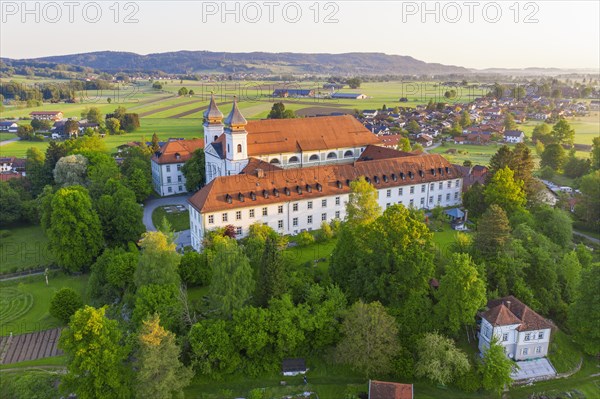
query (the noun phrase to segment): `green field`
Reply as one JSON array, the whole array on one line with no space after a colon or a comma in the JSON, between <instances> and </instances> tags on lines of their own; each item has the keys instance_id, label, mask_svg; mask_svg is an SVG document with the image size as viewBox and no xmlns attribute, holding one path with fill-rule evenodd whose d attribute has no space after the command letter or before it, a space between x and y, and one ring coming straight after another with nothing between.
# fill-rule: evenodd
<instances>
[{"instance_id":1,"label":"green field","mask_svg":"<svg viewBox=\"0 0 600 399\"><path fill-rule=\"evenodd\" d=\"M155 226L161 226L164 218L166 218L170 225L173 231L177 232L190 229L189 215L189 211L167 213L165 209L162 206L155 209L152 214L152 221Z\"/></svg>"},{"instance_id":2,"label":"green field","mask_svg":"<svg viewBox=\"0 0 600 399\"><path fill-rule=\"evenodd\" d=\"M85 302L87 298L86 292L88 276L68 276L61 273L51 273L49 280L49 285L46 285L43 275L31 276L23 279L0 282L0 336L5 336L11 334L21 334L55 328L61 326L60 321L49 315L49 303L54 293L62 288L72 288L81 294Z\"/></svg>"},{"instance_id":3,"label":"green field","mask_svg":"<svg viewBox=\"0 0 600 399\"><path fill-rule=\"evenodd\" d=\"M54 262L54 258L47 247L48 240L42 228L38 226L28 226L26 227L15 227L5 231L7 235L0 239L0 274L10 273L25 270L49 266Z\"/></svg>"}]
</instances>

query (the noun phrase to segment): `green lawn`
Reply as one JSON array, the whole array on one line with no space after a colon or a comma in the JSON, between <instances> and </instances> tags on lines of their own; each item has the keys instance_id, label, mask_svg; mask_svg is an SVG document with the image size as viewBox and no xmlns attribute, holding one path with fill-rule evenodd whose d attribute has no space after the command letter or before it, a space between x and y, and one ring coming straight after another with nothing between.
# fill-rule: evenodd
<instances>
[{"instance_id":1,"label":"green lawn","mask_svg":"<svg viewBox=\"0 0 600 399\"><path fill-rule=\"evenodd\" d=\"M152 219L154 226L161 226L163 220L165 217L170 224L172 229L177 232L190 229L189 215L189 211L177 212L171 213L167 213L163 207L159 207L154 210L152 215Z\"/></svg>"},{"instance_id":2,"label":"green lawn","mask_svg":"<svg viewBox=\"0 0 600 399\"><path fill-rule=\"evenodd\" d=\"M7 369L17 369L24 368L37 367L56 366L57 369L61 366L66 366L67 362L67 355L62 355L60 356L56 356L38 359L3 365L0 365L0 370Z\"/></svg>"},{"instance_id":3,"label":"green lawn","mask_svg":"<svg viewBox=\"0 0 600 399\"><path fill-rule=\"evenodd\" d=\"M29 226L25 227L15 227L5 230L7 235L0 239L0 274L43 267L50 265L54 262L54 257L47 248L48 240L44 232L40 226Z\"/></svg>"},{"instance_id":4,"label":"green lawn","mask_svg":"<svg viewBox=\"0 0 600 399\"><path fill-rule=\"evenodd\" d=\"M50 300L55 292L66 287L74 289L81 294L85 303L87 299L87 283L89 275L77 276L68 276L58 272L52 272L49 278L49 283L47 287L43 275L31 276L23 279L0 282L0 336L5 336L11 333L20 334L50 329L61 326L61 322L48 314Z\"/></svg>"},{"instance_id":5,"label":"green lawn","mask_svg":"<svg viewBox=\"0 0 600 399\"><path fill-rule=\"evenodd\" d=\"M454 163L461 164L466 160L470 160L473 164L488 165L490 159L502 145L502 144L493 143L489 145L469 145L465 144L461 145L446 143L444 146L440 146L427 152L441 154L451 162Z\"/></svg>"}]
</instances>

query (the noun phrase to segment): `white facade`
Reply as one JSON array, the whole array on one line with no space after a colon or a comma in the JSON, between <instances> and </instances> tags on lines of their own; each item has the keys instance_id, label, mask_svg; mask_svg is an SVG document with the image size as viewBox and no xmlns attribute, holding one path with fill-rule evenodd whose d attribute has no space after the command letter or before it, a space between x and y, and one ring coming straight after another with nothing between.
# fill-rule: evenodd
<instances>
[{"instance_id":1,"label":"white facade","mask_svg":"<svg viewBox=\"0 0 600 399\"><path fill-rule=\"evenodd\" d=\"M511 135L506 135L504 136L505 142L510 143L522 143L524 140L524 135L522 132L521 135L517 136Z\"/></svg>"},{"instance_id":2,"label":"white facade","mask_svg":"<svg viewBox=\"0 0 600 399\"><path fill-rule=\"evenodd\" d=\"M522 360L533 359L547 356L550 341L551 329L547 329L524 331L518 331L520 324L507 325L493 327L487 320L482 319L481 329L479 335L479 349L483 354L489 347L492 336L496 337L499 344L503 346L506 354L510 358L517 361Z\"/></svg>"},{"instance_id":3,"label":"white facade","mask_svg":"<svg viewBox=\"0 0 600 399\"><path fill-rule=\"evenodd\" d=\"M192 247L198 252L201 248L203 239L207 231L218 228L233 225L236 229L237 238L243 238L248 234L250 226L255 223L266 224L280 234L296 234L308 230L319 229L322 222L345 218L345 205L349 197L349 192L337 195L331 195L307 199L289 198L281 194L281 202L258 206L252 206L252 201L248 199L243 207L227 210L211 212L203 214L197 211L194 207L190 205L190 222ZM383 210L392 205L398 204L419 209L431 209L437 206L447 207L461 205L462 180L460 177L442 181L384 188L378 190L378 203Z\"/></svg>"},{"instance_id":4,"label":"white facade","mask_svg":"<svg viewBox=\"0 0 600 399\"><path fill-rule=\"evenodd\" d=\"M159 164L154 159L151 161L153 185L154 189L159 195L164 196L179 194L187 192L185 185L186 181L182 171L181 170L185 162L166 164Z\"/></svg>"}]
</instances>

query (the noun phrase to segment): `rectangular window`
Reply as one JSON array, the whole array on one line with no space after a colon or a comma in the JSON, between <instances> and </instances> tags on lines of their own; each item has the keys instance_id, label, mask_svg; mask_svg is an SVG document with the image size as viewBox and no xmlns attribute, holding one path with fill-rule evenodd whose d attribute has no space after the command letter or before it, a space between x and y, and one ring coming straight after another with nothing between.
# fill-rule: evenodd
<instances>
[{"instance_id":1,"label":"rectangular window","mask_svg":"<svg viewBox=\"0 0 600 399\"><path fill-rule=\"evenodd\" d=\"M182 176L180 175L178 175L178 182L182 182Z\"/></svg>"},{"instance_id":2,"label":"rectangular window","mask_svg":"<svg viewBox=\"0 0 600 399\"><path fill-rule=\"evenodd\" d=\"M222 216L222 220L223 222L227 222L228 220L228 215L227 213L223 213Z\"/></svg>"},{"instance_id":3,"label":"rectangular window","mask_svg":"<svg viewBox=\"0 0 600 399\"><path fill-rule=\"evenodd\" d=\"M278 208L278 214L283 214L283 207L284 209L283 205L279 205Z\"/></svg>"},{"instance_id":4,"label":"rectangular window","mask_svg":"<svg viewBox=\"0 0 600 399\"><path fill-rule=\"evenodd\" d=\"M440 195L442 194L438 195L437 200L438 203L441 203L442 199L442 195Z\"/></svg>"},{"instance_id":5,"label":"rectangular window","mask_svg":"<svg viewBox=\"0 0 600 399\"><path fill-rule=\"evenodd\" d=\"M460 181L458 178L455 183L455 187L459 187L460 185Z\"/></svg>"},{"instance_id":6,"label":"rectangular window","mask_svg":"<svg viewBox=\"0 0 600 399\"><path fill-rule=\"evenodd\" d=\"M336 219L340 219L340 211L336 211L335 213L335 217Z\"/></svg>"},{"instance_id":7,"label":"rectangular window","mask_svg":"<svg viewBox=\"0 0 600 399\"><path fill-rule=\"evenodd\" d=\"M327 213L323 213L322 216L322 221L326 221L327 219Z\"/></svg>"},{"instance_id":8,"label":"rectangular window","mask_svg":"<svg viewBox=\"0 0 600 399\"><path fill-rule=\"evenodd\" d=\"M391 189L389 189L386 191L386 195L388 198L391 197Z\"/></svg>"},{"instance_id":9,"label":"rectangular window","mask_svg":"<svg viewBox=\"0 0 600 399\"><path fill-rule=\"evenodd\" d=\"M308 201L307 204L307 208L309 209L313 209L313 203L312 201Z\"/></svg>"},{"instance_id":10,"label":"rectangular window","mask_svg":"<svg viewBox=\"0 0 600 399\"><path fill-rule=\"evenodd\" d=\"M426 190L426 185L421 185L421 193L424 193Z\"/></svg>"},{"instance_id":11,"label":"rectangular window","mask_svg":"<svg viewBox=\"0 0 600 399\"><path fill-rule=\"evenodd\" d=\"M414 205L414 199L410 199L409 205L411 206L409 207L413 207Z\"/></svg>"},{"instance_id":12,"label":"rectangular window","mask_svg":"<svg viewBox=\"0 0 600 399\"><path fill-rule=\"evenodd\" d=\"M294 211L298 211L298 203L294 203L292 206L293 210Z\"/></svg>"},{"instance_id":13,"label":"rectangular window","mask_svg":"<svg viewBox=\"0 0 600 399\"><path fill-rule=\"evenodd\" d=\"M293 218L292 223L294 227L297 227L298 225L298 218L296 217L297 218Z\"/></svg>"},{"instance_id":14,"label":"rectangular window","mask_svg":"<svg viewBox=\"0 0 600 399\"><path fill-rule=\"evenodd\" d=\"M541 346L537 346L535 352L537 354L541 353L542 349L542 348Z\"/></svg>"},{"instance_id":15,"label":"rectangular window","mask_svg":"<svg viewBox=\"0 0 600 399\"><path fill-rule=\"evenodd\" d=\"M181 185L178 186L178 190L179 192L183 191L183 186Z\"/></svg>"},{"instance_id":16,"label":"rectangular window","mask_svg":"<svg viewBox=\"0 0 600 399\"><path fill-rule=\"evenodd\" d=\"M398 195L401 196L403 195L403 188L399 188L398 191Z\"/></svg>"},{"instance_id":17,"label":"rectangular window","mask_svg":"<svg viewBox=\"0 0 600 399\"><path fill-rule=\"evenodd\" d=\"M171 176L168 176L167 179L167 183L169 183L169 185L172 181L172 180Z\"/></svg>"},{"instance_id":18,"label":"rectangular window","mask_svg":"<svg viewBox=\"0 0 600 399\"><path fill-rule=\"evenodd\" d=\"M415 192L414 187L415 186L411 186L410 189L410 194L414 194L414 190Z\"/></svg>"},{"instance_id":19,"label":"rectangular window","mask_svg":"<svg viewBox=\"0 0 600 399\"><path fill-rule=\"evenodd\" d=\"M182 167L182 165L181 164L177 164L177 171L180 171Z\"/></svg>"},{"instance_id":20,"label":"rectangular window","mask_svg":"<svg viewBox=\"0 0 600 399\"><path fill-rule=\"evenodd\" d=\"M526 333L524 337L524 341L530 341L531 335L530 333Z\"/></svg>"},{"instance_id":21,"label":"rectangular window","mask_svg":"<svg viewBox=\"0 0 600 399\"><path fill-rule=\"evenodd\" d=\"M386 203L386 209L390 207L392 205L390 203Z\"/></svg>"},{"instance_id":22,"label":"rectangular window","mask_svg":"<svg viewBox=\"0 0 600 399\"><path fill-rule=\"evenodd\" d=\"M236 234L237 236L241 236L242 234L242 227L238 226L237 228L236 226Z\"/></svg>"},{"instance_id":23,"label":"rectangular window","mask_svg":"<svg viewBox=\"0 0 600 399\"><path fill-rule=\"evenodd\" d=\"M434 185L435 187L434 183L431 183L430 186L430 191L434 191Z\"/></svg>"},{"instance_id":24,"label":"rectangular window","mask_svg":"<svg viewBox=\"0 0 600 399\"><path fill-rule=\"evenodd\" d=\"M454 195L454 199L457 200L459 195L459 194L457 191Z\"/></svg>"},{"instance_id":25,"label":"rectangular window","mask_svg":"<svg viewBox=\"0 0 600 399\"><path fill-rule=\"evenodd\" d=\"M528 355L528 348L523 348L522 351L522 355Z\"/></svg>"},{"instance_id":26,"label":"rectangular window","mask_svg":"<svg viewBox=\"0 0 600 399\"><path fill-rule=\"evenodd\" d=\"M508 341L508 333L504 333L502 336L502 341L504 342Z\"/></svg>"},{"instance_id":27,"label":"rectangular window","mask_svg":"<svg viewBox=\"0 0 600 399\"><path fill-rule=\"evenodd\" d=\"M452 183L453 182L449 181L447 183L447 188L451 188L452 187Z\"/></svg>"},{"instance_id":28,"label":"rectangular window","mask_svg":"<svg viewBox=\"0 0 600 399\"><path fill-rule=\"evenodd\" d=\"M420 204L423 206L425 203L425 199L423 196L420 200Z\"/></svg>"},{"instance_id":29,"label":"rectangular window","mask_svg":"<svg viewBox=\"0 0 600 399\"><path fill-rule=\"evenodd\" d=\"M429 203L433 203L434 199L433 195L432 197L431 195L429 198Z\"/></svg>"},{"instance_id":30,"label":"rectangular window","mask_svg":"<svg viewBox=\"0 0 600 399\"><path fill-rule=\"evenodd\" d=\"M340 199L341 201L340 197L335 197L335 205L340 205Z\"/></svg>"},{"instance_id":31,"label":"rectangular window","mask_svg":"<svg viewBox=\"0 0 600 399\"><path fill-rule=\"evenodd\" d=\"M241 211L236 211L236 220L241 220L242 216L242 215Z\"/></svg>"},{"instance_id":32,"label":"rectangular window","mask_svg":"<svg viewBox=\"0 0 600 399\"><path fill-rule=\"evenodd\" d=\"M322 207L327 207L327 201L328 200L324 199L322 201Z\"/></svg>"},{"instance_id":33,"label":"rectangular window","mask_svg":"<svg viewBox=\"0 0 600 399\"><path fill-rule=\"evenodd\" d=\"M283 220L279 220L278 223L278 228L281 229L283 228Z\"/></svg>"},{"instance_id":34,"label":"rectangular window","mask_svg":"<svg viewBox=\"0 0 600 399\"><path fill-rule=\"evenodd\" d=\"M544 337L544 332L542 331L541 330L538 334L538 339L543 339Z\"/></svg>"},{"instance_id":35,"label":"rectangular window","mask_svg":"<svg viewBox=\"0 0 600 399\"><path fill-rule=\"evenodd\" d=\"M308 215L307 218L307 224L312 224L313 220L313 219L312 215Z\"/></svg>"},{"instance_id":36,"label":"rectangular window","mask_svg":"<svg viewBox=\"0 0 600 399\"><path fill-rule=\"evenodd\" d=\"M209 224L213 224L214 222L214 215L209 215L208 218L208 222Z\"/></svg>"},{"instance_id":37,"label":"rectangular window","mask_svg":"<svg viewBox=\"0 0 600 399\"><path fill-rule=\"evenodd\" d=\"M172 192L172 187L169 186L167 191L170 193Z\"/></svg>"},{"instance_id":38,"label":"rectangular window","mask_svg":"<svg viewBox=\"0 0 600 399\"><path fill-rule=\"evenodd\" d=\"M171 165L167 165L166 168L166 172L170 172L171 171L170 166Z\"/></svg>"},{"instance_id":39,"label":"rectangular window","mask_svg":"<svg viewBox=\"0 0 600 399\"><path fill-rule=\"evenodd\" d=\"M262 210L262 215L264 216L268 216L268 209L267 207L263 207Z\"/></svg>"},{"instance_id":40,"label":"rectangular window","mask_svg":"<svg viewBox=\"0 0 600 399\"><path fill-rule=\"evenodd\" d=\"M450 199L450 193L447 193L446 196L446 201L449 201Z\"/></svg>"},{"instance_id":41,"label":"rectangular window","mask_svg":"<svg viewBox=\"0 0 600 399\"><path fill-rule=\"evenodd\" d=\"M249 218L254 218L255 216L255 211L254 209L250 209L249 212Z\"/></svg>"},{"instance_id":42,"label":"rectangular window","mask_svg":"<svg viewBox=\"0 0 600 399\"><path fill-rule=\"evenodd\" d=\"M439 182L439 189L442 190L443 188L443 182Z\"/></svg>"}]
</instances>

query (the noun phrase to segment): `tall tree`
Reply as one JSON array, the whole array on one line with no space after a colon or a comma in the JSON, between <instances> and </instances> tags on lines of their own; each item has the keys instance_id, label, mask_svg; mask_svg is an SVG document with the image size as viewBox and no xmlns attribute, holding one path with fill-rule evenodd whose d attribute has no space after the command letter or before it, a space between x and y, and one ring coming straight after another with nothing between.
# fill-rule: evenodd
<instances>
[{"instance_id":1,"label":"tall tree","mask_svg":"<svg viewBox=\"0 0 600 399\"><path fill-rule=\"evenodd\" d=\"M489 165L489 171L487 175L488 182L494 176L496 172L506 167L511 167L513 159L513 154L511 150L507 145L503 145L497 150L495 154L491 157Z\"/></svg>"},{"instance_id":2,"label":"tall tree","mask_svg":"<svg viewBox=\"0 0 600 399\"><path fill-rule=\"evenodd\" d=\"M517 126L515 121L514 116L512 113L507 113L504 120L504 126L505 130L515 130Z\"/></svg>"},{"instance_id":3,"label":"tall tree","mask_svg":"<svg viewBox=\"0 0 600 399\"><path fill-rule=\"evenodd\" d=\"M600 137L594 137L593 140L591 158L591 166L592 170L599 170L600 168Z\"/></svg>"},{"instance_id":4,"label":"tall tree","mask_svg":"<svg viewBox=\"0 0 600 399\"><path fill-rule=\"evenodd\" d=\"M349 223L356 225L362 225L374 221L381 213L381 209L378 204L377 199L378 193L376 189L361 176L359 179L350 183L351 192L346 207L346 218Z\"/></svg>"},{"instance_id":5,"label":"tall tree","mask_svg":"<svg viewBox=\"0 0 600 399\"><path fill-rule=\"evenodd\" d=\"M69 155L60 159L56 164L54 171L54 179L56 184L64 187L72 185L78 185L83 186L86 182L88 159L81 155Z\"/></svg>"},{"instance_id":6,"label":"tall tree","mask_svg":"<svg viewBox=\"0 0 600 399\"><path fill-rule=\"evenodd\" d=\"M91 265L92 261L99 253L104 244L102 235L100 222L98 216L92 207L91 199L86 189L79 186L70 186L59 190L52 196L48 228L46 232L49 240L49 247L56 258L59 265L69 272L78 272Z\"/></svg>"},{"instance_id":7,"label":"tall tree","mask_svg":"<svg viewBox=\"0 0 600 399\"><path fill-rule=\"evenodd\" d=\"M600 289L600 263L594 263L587 269L582 272L581 279L574 302L571 306L569 312L569 324L574 334L575 340L582 345L585 352L590 355L595 356L600 353L600 330L598 327L600 324Z\"/></svg>"},{"instance_id":8,"label":"tall tree","mask_svg":"<svg viewBox=\"0 0 600 399\"><path fill-rule=\"evenodd\" d=\"M484 389L494 391L500 396L505 387L510 385L512 382L511 374L514 366L514 364L506 355L504 351L504 347L498 343L496 337L493 337L489 348L485 351L482 362L479 368L482 376L482 384Z\"/></svg>"},{"instance_id":9,"label":"tall tree","mask_svg":"<svg viewBox=\"0 0 600 399\"><path fill-rule=\"evenodd\" d=\"M544 150L541 156L541 160L540 165L543 169L543 167L547 166L551 168L555 171L559 171L562 167L566 159L566 154L564 149L562 145L553 143L546 145Z\"/></svg>"},{"instance_id":10,"label":"tall tree","mask_svg":"<svg viewBox=\"0 0 600 399\"><path fill-rule=\"evenodd\" d=\"M16 222L21 219L23 208L23 203L18 191L11 187L8 182L0 181L0 225L5 226Z\"/></svg>"},{"instance_id":11,"label":"tall tree","mask_svg":"<svg viewBox=\"0 0 600 399\"><path fill-rule=\"evenodd\" d=\"M239 352L236 349L236 343L229 334L229 326L228 322L218 319L204 319L193 325L188 335L191 351L192 365L199 374L203 375L216 377L220 374L229 374L236 370L241 361ZM255 340L259 337L254 336Z\"/></svg>"},{"instance_id":12,"label":"tall tree","mask_svg":"<svg viewBox=\"0 0 600 399\"><path fill-rule=\"evenodd\" d=\"M142 250L138 267L135 273L134 279L136 287L152 284L171 284L177 286L180 284L180 278L178 274L178 265L180 260L180 256L176 251L176 246L171 235L158 231L145 233L140 244Z\"/></svg>"},{"instance_id":13,"label":"tall tree","mask_svg":"<svg viewBox=\"0 0 600 399\"><path fill-rule=\"evenodd\" d=\"M286 290L286 278L284 262L278 239L274 237L268 237L265 246L260 263L259 280L256 302L261 306L266 307L271 299L280 297Z\"/></svg>"},{"instance_id":14,"label":"tall tree","mask_svg":"<svg viewBox=\"0 0 600 399\"><path fill-rule=\"evenodd\" d=\"M45 155L38 148L32 147L27 150L26 157L26 172L28 180L31 182L31 190L34 197L41 193L45 185L52 184L52 177L45 166Z\"/></svg>"},{"instance_id":15,"label":"tall tree","mask_svg":"<svg viewBox=\"0 0 600 399\"><path fill-rule=\"evenodd\" d=\"M543 144L547 144L551 143L552 139L551 133L552 129L550 125L546 123L541 123L543 124L536 125L533 130L532 135L532 139L535 141L539 141L543 143Z\"/></svg>"},{"instance_id":16,"label":"tall tree","mask_svg":"<svg viewBox=\"0 0 600 399\"><path fill-rule=\"evenodd\" d=\"M571 146L574 141L575 131L570 125L566 119L562 118L553 126L551 133L552 138L554 143L561 144L565 144Z\"/></svg>"},{"instance_id":17,"label":"tall tree","mask_svg":"<svg viewBox=\"0 0 600 399\"><path fill-rule=\"evenodd\" d=\"M160 150L159 139L156 133L152 134L151 145L150 147L152 151L152 153L155 153Z\"/></svg>"},{"instance_id":18,"label":"tall tree","mask_svg":"<svg viewBox=\"0 0 600 399\"><path fill-rule=\"evenodd\" d=\"M485 186L479 183L480 182L476 182L469 187L467 191L463 193L463 204L469 211L469 216L476 218L480 216L486 211L487 207L484 198L484 192Z\"/></svg>"},{"instance_id":19,"label":"tall tree","mask_svg":"<svg viewBox=\"0 0 600 399\"><path fill-rule=\"evenodd\" d=\"M495 204L503 208L506 212L510 214L516 211L523 209L526 203L526 198L524 190L524 182L521 180L516 181L514 178L514 172L506 166L496 172L484 190L484 195L486 203L491 204Z\"/></svg>"},{"instance_id":20,"label":"tall tree","mask_svg":"<svg viewBox=\"0 0 600 399\"><path fill-rule=\"evenodd\" d=\"M575 209L576 215L589 227L596 230L600 228L600 170L596 170L595 172L586 175L581 178L580 189L581 193L580 198L580 202L577 203Z\"/></svg>"},{"instance_id":21,"label":"tall tree","mask_svg":"<svg viewBox=\"0 0 600 399\"><path fill-rule=\"evenodd\" d=\"M99 216L105 241L111 246L125 245L129 242L137 242L144 231L145 227L142 221L143 214L143 210L136 202L135 194L118 180L110 179L106 184L104 188L104 194L100 196L96 202L95 207Z\"/></svg>"},{"instance_id":22,"label":"tall tree","mask_svg":"<svg viewBox=\"0 0 600 399\"><path fill-rule=\"evenodd\" d=\"M234 239L227 239L217 243L215 250L217 250L212 264L213 272L209 294L211 304L214 310L218 311L223 317L230 318L235 310L240 308L250 300L255 286L252 269L247 258Z\"/></svg>"},{"instance_id":23,"label":"tall tree","mask_svg":"<svg viewBox=\"0 0 600 399\"><path fill-rule=\"evenodd\" d=\"M296 116L293 110L287 110L286 111L285 106L282 102L278 102L274 104L273 104L272 108L267 117L269 119L284 119L295 118Z\"/></svg>"},{"instance_id":24,"label":"tall tree","mask_svg":"<svg viewBox=\"0 0 600 399\"><path fill-rule=\"evenodd\" d=\"M417 343L417 350L418 360L415 365L415 375L418 377L424 377L436 383L444 385L452 382L458 377L464 374L470 370L470 365L467 356L464 352L457 348L452 340L437 333L426 333Z\"/></svg>"},{"instance_id":25,"label":"tall tree","mask_svg":"<svg viewBox=\"0 0 600 399\"><path fill-rule=\"evenodd\" d=\"M55 141L51 141L49 145L46 150L45 157L45 167L49 175L53 177L53 172L57 163L62 157L66 156L68 151L64 143L59 143Z\"/></svg>"},{"instance_id":26,"label":"tall tree","mask_svg":"<svg viewBox=\"0 0 600 399\"><path fill-rule=\"evenodd\" d=\"M378 301L368 304L358 301L350 308L341 328L342 338L336 348L337 357L341 362L349 365L354 369L362 373L367 377L373 376L374 373L385 374L391 372L393 368L393 360L399 349L397 334L398 330L394 319Z\"/></svg>"},{"instance_id":27,"label":"tall tree","mask_svg":"<svg viewBox=\"0 0 600 399\"><path fill-rule=\"evenodd\" d=\"M138 337L139 347L137 354L137 361L138 369L136 375L136 397L142 399L148 398L153 399L174 398L183 396L183 389L190 383L192 376L192 371L184 366L179 359L180 351L176 343L176 338L173 333L164 329L160 324L160 319L159 315L154 315L151 319L144 321Z\"/></svg>"},{"instance_id":28,"label":"tall tree","mask_svg":"<svg viewBox=\"0 0 600 399\"><path fill-rule=\"evenodd\" d=\"M78 398L87 399L95 399L130 398L131 392L128 385L129 373L125 365L125 361L128 354L128 348L121 343L122 336L116 321L105 317L105 308L97 309L87 306L74 313L68 328L61 333L59 347L66 353L68 361L67 374L63 377L61 388L66 393L76 393Z\"/></svg>"},{"instance_id":29,"label":"tall tree","mask_svg":"<svg viewBox=\"0 0 600 399\"><path fill-rule=\"evenodd\" d=\"M187 191L192 192L198 190L204 186L206 180L205 171L205 155L203 149L197 149L193 154L191 158L187 161L182 168L182 172L186 180L186 187Z\"/></svg>"},{"instance_id":30,"label":"tall tree","mask_svg":"<svg viewBox=\"0 0 600 399\"><path fill-rule=\"evenodd\" d=\"M438 305L439 319L445 322L447 330L452 334L457 334L461 326L474 324L476 312L486 304L486 295L485 282L479 275L478 268L468 254L453 254L449 264L446 267L446 271L440 281L440 287L438 293L439 301Z\"/></svg>"},{"instance_id":31,"label":"tall tree","mask_svg":"<svg viewBox=\"0 0 600 399\"><path fill-rule=\"evenodd\" d=\"M495 254L503 248L510 238L510 224L505 211L497 205L492 204L479 220L477 227L477 232L474 243L477 249L484 254L490 255Z\"/></svg>"},{"instance_id":32,"label":"tall tree","mask_svg":"<svg viewBox=\"0 0 600 399\"><path fill-rule=\"evenodd\" d=\"M133 321L138 325L142 324L142 321L155 314L159 315L162 321L163 326L171 331L180 332L183 319L183 304L180 295L179 285L171 284L147 284L138 288L135 294L135 306L132 317Z\"/></svg>"}]
</instances>

